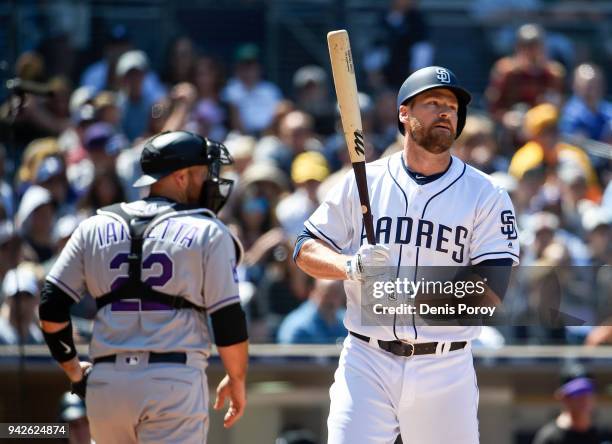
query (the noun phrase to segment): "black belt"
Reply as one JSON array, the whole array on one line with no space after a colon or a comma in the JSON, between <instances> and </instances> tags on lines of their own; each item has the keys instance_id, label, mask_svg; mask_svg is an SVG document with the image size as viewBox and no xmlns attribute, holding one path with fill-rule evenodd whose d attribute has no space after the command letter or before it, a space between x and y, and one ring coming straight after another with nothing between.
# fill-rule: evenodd
<instances>
[{"instance_id":1,"label":"black belt","mask_svg":"<svg viewBox=\"0 0 612 444\"><path fill-rule=\"evenodd\" d=\"M396 355L398 356L409 357L415 355L420 355L435 354L439 342L417 343L409 343L396 340L394 341L389 341L377 340L378 344L381 349ZM449 351L453 351L462 349L467 345L467 341L451 342ZM349 333L353 336L361 340L370 343L370 337L350 331Z\"/></svg>"},{"instance_id":2,"label":"black belt","mask_svg":"<svg viewBox=\"0 0 612 444\"><path fill-rule=\"evenodd\" d=\"M186 364L187 360L187 355L183 352L175 352L163 353L149 352L148 363L175 363ZM93 360L94 364L103 363L115 363L116 361L117 355L110 355L97 358Z\"/></svg>"}]
</instances>

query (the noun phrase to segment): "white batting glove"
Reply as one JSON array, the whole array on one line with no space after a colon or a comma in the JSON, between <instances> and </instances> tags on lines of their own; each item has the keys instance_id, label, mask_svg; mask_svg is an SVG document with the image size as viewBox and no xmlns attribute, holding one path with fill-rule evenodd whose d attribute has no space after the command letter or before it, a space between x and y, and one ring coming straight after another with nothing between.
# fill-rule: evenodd
<instances>
[{"instance_id":1,"label":"white batting glove","mask_svg":"<svg viewBox=\"0 0 612 444\"><path fill-rule=\"evenodd\" d=\"M346 268L346 273L349 280L363 282L368 278L383 275L385 272L384 268L392 265L390 262L390 250L387 246L378 244L376 245L364 244L352 258L347 261Z\"/></svg>"}]
</instances>

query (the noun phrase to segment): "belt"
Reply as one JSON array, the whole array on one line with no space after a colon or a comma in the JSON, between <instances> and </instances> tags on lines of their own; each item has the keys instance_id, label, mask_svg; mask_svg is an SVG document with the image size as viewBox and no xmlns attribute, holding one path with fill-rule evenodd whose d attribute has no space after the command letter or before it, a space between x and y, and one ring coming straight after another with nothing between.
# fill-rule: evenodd
<instances>
[{"instance_id":1,"label":"belt","mask_svg":"<svg viewBox=\"0 0 612 444\"><path fill-rule=\"evenodd\" d=\"M149 352L148 363L175 363L186 364L187 360L187 355L183 352L175 352L163 353ZM94 364L103 363L115 363L116 361L117 355L110 355L97 358L93 360Z\"/></svg>"},{"instance_id":2,"label":"belt","mask_svg":"<svg viewBox=\"0 0 612 444\"><path fill-rule=\"evenodd\" d=\"M439 343L438 342L418 343L410 343L397 340L393 341L388 341L378 340L377 342L380 348L397 356L410 357L414 355L422 355L435 354ZM451 342L449 351L453 351L463 349L467 345L467 341ZM353 336L365 342L370 342L370 337L350 331L349 333Z\"/></svg>"}]
</instances>

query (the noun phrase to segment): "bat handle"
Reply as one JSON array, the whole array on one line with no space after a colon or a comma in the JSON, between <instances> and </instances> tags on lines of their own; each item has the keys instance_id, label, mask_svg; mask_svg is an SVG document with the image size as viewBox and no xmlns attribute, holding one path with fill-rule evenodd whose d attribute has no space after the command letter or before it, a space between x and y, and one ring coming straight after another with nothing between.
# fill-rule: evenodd
<instances>
[{"instance_id":1,"label":"bat handle","mask_svg":"<svg viewBox=\"0 0 612 444\"><path fill-rule=\"evenodd\" d=\"M376 244L373 225L373 218L370 205L368 188L367 185L367 179L365 169L365 161L361 161L352 163L355 175L356 183L360 200L360 206L367 240L369 244L374 245Z\"/></svg>"}]
</instances>

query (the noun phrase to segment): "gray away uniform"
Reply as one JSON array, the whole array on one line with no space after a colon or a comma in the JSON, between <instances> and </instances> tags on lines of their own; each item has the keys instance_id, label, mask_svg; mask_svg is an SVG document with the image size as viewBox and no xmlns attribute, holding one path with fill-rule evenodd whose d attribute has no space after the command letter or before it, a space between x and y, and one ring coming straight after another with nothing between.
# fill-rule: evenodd
<instances>
[{"instance_id":1,"label":"gray away uniform","mask_svg":"<svg viewBox=\"0 0 612 444\"><path fill-rule=\"evenodd\" d=\"M174 309L156 303L135 299L117 301L103 307L97 312L90 349L91 359L117 354L115 362L96 364L89 378L86 399L92 434L97 441L104 443L205 443L208 424L208 392L205 371L211 346L211 335L205 314L192 309ZM207 209L171 211L145 230L142 257L142 281L161 292L182 297L196 305L205 308L208 315L239 301L236 267L243 253L240 244L225 226ZM101 212L79 225L46 278L78 302L86 291L96 299L123 284L128 277L129 228L119 217ZM170 204L166 199L148 199L122 205L122 209L130 215L148 216L158 214L167 209ZM187 363L149 363L149 353L183 352L187 354Z\"/></svg>"}]
</instances>

